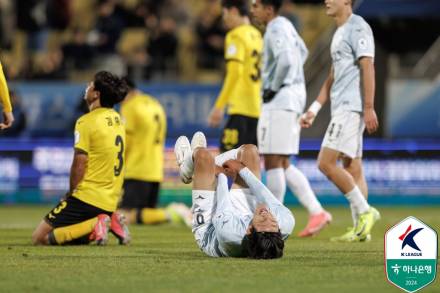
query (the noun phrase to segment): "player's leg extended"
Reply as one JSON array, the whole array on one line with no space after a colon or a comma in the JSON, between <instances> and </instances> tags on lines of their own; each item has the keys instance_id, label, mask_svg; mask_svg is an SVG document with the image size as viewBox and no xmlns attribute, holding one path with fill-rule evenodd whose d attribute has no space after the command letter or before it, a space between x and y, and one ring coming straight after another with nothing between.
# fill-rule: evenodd
<instances>
[{"instance_id":1,"label":"player's leg extended","mask_svg":"<svg viewBox=\"0 0 440 293\"><path fill-rule=\"evenodd\" d=\"M280 133L280 129L286 129L285 125L290 125L285 119L292 119L292 115L288 115L286 111L268 111L263 109L257 127L257 133L259 152L263 155L266 173L266 186L279 201L283 202L286 189L286 184L283 165L282 163L283 157L277 154L291 153L289 148L292 147L290 143L286 144L286 140L290 140ZM289 134L292 134L289 129Z\"/></svg>"},{"instance_id":2,"label":"player's leg extended","mask_svg":"<svg viewBox=\"0 0 440 293\"><path fill-rule=\"evenodd\" d=\"M354 158L354 159L344 156L343 160L343 166L345 170L349 173L350 173L354 180L356 185L357 185L366 199L368 199L368 188L366 180L364 175L362 163L362 158Z\"/></svg>"},{"instance_id":3,"label":"player's leg extended","mask_svg":"<svg viewBox=\"0 0 440 293\"><path fill-rule=\"evenodd\" d=\"M284 202L284 200L286 189L286 180L284 167L285 161L289 159L289 156L284 155L270 154L264 154L264 162L266 173L266 184L268 188L280 202Z\"/></svg>"},{"instance_id":4,"label":"player's leg extended","mask_svg":"<svg viewBox=\"0 0 440 293\"><path fill-rule=\"evenodd\" d=\"M349 157L344 156L342 160L343 162L343 166L346 171L351 174L354 180L356 185L358 186L362 193L365 198L368 199L368 193L367 184L363 173L362 164L361 158L357 158L353 159ZM353 204L350 204L350 207L352 215L353 223L353 227L356 227L359 216L359 212Z\"/></svg>"},{"instance_id":5,"label":"player's leg extended","mask_svg":"<svg viewBox=\"0 0 440 293\"><path fill-rule=\"evenodd\" d=\"M341 167L337 166L336 162L340 155L338 151L325 147L323 147L320 152L318 159L319 168L340 190L345 196L354 210L361 215L358 222L354 229L348 232L340 237L331 239L337 241L361 241L367 237L371 230L374 224L377 220L375 216L375 209L371 209L361 191L357 186L351 174Z\"/></svg>"},{"instance_id":6,"label":"player's leg extended","mask_svg":"<svg viewBox=\"0 0 440 293\"><path fill-rule=\"evenodd\" d=\"M361 213L367 212L369 208L368 204L362 193L355 183L354 178L346 170L341 167L337 165L337 161L340 156L340 152L326 147L322 147L318 157L318 166L321 172L326 175L328 179L334 183L338 188L346 197L348 199L349 203L353 205L355 209Z\"/></svg>"},{"instance_id":7,"label":"player's leg extended","mask_svg":"<svg viewBox=\"0 0 440 293\"><path fill-rule=\"evenodd\" d=\"M363 170L362 158L356 158L352 159L344 156L343 163L344 169L352 175L357 185L361 191L367 201L368 201L368 188L365 176ZM355 227L360 216L360 212L353 205L352 210L352 215L354 223ZM380 220L380 213L374 208L370 206L369 212L373 214L375 221ZM369 240L372 236L367 236Z\"/></svg>"},{"instance_id":8,"label":"player's leg extended","mask_svg":"<svg viewBox=\"0 0 440 293\"><path fill-rule=\"evenodd\" d=\"M305 175L288 160L285 163L285 171L286 181L288 186L301 204L303 206L307 209L309 216L308 222L306 226L298 235L301 237L307 237L315 235L333 220L330 213L324 210L312 189L308 180Z\"/></svg>"},{"instance_id":9,"label":"player's leg extended","mask_svg":"<svg viewBox=\"0 0 440 293\"><path fill-rule=\"evenodd\" d=\"M337 165L337 162L340 156L340 152L326 147L322 147L320 151L318 158L318 168L330 181L334 183L343 194L347 194L355 188L359 189L356 185L353 176L344 169ZM362 195L361 191L358 192Z\"/></svg>"}]
</instances>

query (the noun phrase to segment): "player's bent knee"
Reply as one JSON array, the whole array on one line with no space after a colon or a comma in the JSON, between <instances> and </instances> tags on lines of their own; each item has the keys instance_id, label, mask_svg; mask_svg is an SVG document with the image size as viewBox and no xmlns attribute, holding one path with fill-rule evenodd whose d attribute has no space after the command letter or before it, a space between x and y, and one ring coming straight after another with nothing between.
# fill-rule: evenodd
<instances>
[{"instance_id":1,"label":"player's bent knee","mask_svg":"<svg viewBox=\"0 0 440 293\"><path fill-rule=\"evenodd\" d=\"M194 158L194 160L196 164L204 163L208 164L212 164L214 161L214 159L211 153L206 149L200 149L195 153Z\"/></svg>"},{"instance_id":2,"label":"player's bent knee","mask_svg":"<svg viewBox=\"0 0 440 293\"><path fill-rule=\"evenodd\" d=\"M256 146L257 145L251 144L245 144L240 147L240 148L243 152L255 154L259 155L258 154L258 150Z\"/></svg>"},{"instance_id":3,"label":"player's bent knee","mask_svg":"<svg viewBox=\"0 0 440 293\"><path fill-rule=\"evenodd\" d=\"M259 159L259 154L258 150L256 146L252 144L245 144L240 147L240 158L242 161L244 157L251 159L249 158Z\"/></svg>"},{"instance_id":4,"label":"player's bent knee","mask_svg":"<svg viewBox=\"0 0 440 293\"><path fill-rule=\"evenodd\" d=\"M333 172L336 167L335 165L330 162L322 161L324 160L319 160L318 163L318 168L322 173L328 177L332 175Z\"/></svg>"},{"instance_id":5,"label":"player's bent knee","mask_svg":"<svg viewBox=\"0 0 440 293\"><path fill-rule=\"evenodd\" d=\"M32 237L32 241L33 245L43 245L47 244L46 237L47 239L47 234L42 233L37 229L33 232Z\"/></svg>"}]
</instances>

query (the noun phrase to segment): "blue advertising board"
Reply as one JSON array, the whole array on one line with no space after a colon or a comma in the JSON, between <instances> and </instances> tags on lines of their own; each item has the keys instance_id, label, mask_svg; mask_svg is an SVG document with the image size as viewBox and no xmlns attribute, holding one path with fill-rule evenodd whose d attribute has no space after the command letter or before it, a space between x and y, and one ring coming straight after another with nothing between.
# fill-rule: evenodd
<instances>
[{"instance_id":1,"label":"blue advertising board","mask_svg":"<svg viewBox=\"0 0 440 293\"><path fill-rule=\"evenodd\" d=\"M67 137L72 135L72 130L75 120L82 114L79 110L79 106L83 97L86 84L44 83L17 83L12 85L21 97L21 102L27 118L28 125L26 134L33 137ZM170 84L140 84L138 88L157 98L164 107L167 114L168 130L167 137L176 137L183 134L191 136L195 129L203 131L208 137L218 137L221 131L217 128L209 128L206 121L210 110L220 89L219 85Z\"/></svg>"}]
</instances>

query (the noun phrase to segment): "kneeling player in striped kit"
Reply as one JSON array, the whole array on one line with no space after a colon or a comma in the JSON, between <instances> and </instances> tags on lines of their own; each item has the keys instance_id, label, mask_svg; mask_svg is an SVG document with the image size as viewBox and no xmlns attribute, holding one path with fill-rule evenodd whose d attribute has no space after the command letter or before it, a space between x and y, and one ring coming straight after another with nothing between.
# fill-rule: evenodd
<instances>
[{"instance_id":1,"label":"kneeling player in striped kit","mask_svg":"<svg viewBox=\"0 0 440 293\"><path fill-rule=\"evenodd\" d=\"M198 245L203 252L212 257L246 257L259 259L278 258L283 256L284 242L291 233L295 223L293 215L264 185L260 180L259 156L257 148L253 145L243 145L239 148L231 150L214 158L206 148L206 139L202 132L197 132L193 137L190 145L188 138L184 136L179 137L175 146L175 153L180 172L181 178L184 183L193 183L192 199L193 223L192 230Z\"/></svg>"}]
</instances>

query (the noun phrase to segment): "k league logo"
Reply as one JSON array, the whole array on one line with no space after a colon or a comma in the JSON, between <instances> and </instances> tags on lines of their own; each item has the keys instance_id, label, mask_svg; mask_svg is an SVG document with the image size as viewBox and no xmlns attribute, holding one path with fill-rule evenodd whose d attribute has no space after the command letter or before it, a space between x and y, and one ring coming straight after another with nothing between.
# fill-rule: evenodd
<instances>
[{"instance_id":1,"label":"k league logo","mask_svg":"<svg viewBox=\"0 0 440 293\"><path fill-rule=\"evenodd\" d=\"M385 235L385 268L388 281L403 290L410 292L414 292L428 285L435 279L437 266L437 235L436 231L415 217L408 217L388 230Z\"/></svg>"},{"instance_id":2,"label":"k league logo","mask_svg":"<svg viewBox=\"0 0 440 293\"><path fill-rule=\"evenodd\" d=\"M403 241L402 246L402 251L407 245L418 251L422 251L420 249L415 242L414 237L418 233L422 230L423 230L423 228L419 228L412 231L411 230L412 226L410 224L403 235L402 233L402 235L398 238Z\"/></svg>"}]
</instances>

